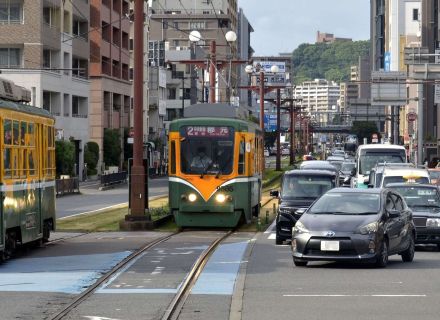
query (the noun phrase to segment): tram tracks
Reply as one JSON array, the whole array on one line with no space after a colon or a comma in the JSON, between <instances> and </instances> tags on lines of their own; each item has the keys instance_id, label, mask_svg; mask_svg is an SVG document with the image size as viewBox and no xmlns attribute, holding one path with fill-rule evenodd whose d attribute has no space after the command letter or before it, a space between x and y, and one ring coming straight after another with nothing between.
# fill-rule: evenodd
<instances>
[{"instance_id":1,"label":"tram tracks","mask_svg":"<svg viewBox=\"0 0 440 320\"><path fill-rule=\"evenodd\" d=\"M234 230L231 230L223 235L212 241L208 248L204 250L193 265L191 269L186 276L176 295L166 309L164 314L161 320L166 320L177 319L191 291L203 269L211 256L220 243L233 234ZM161 237L147 244L120 262L86 290L78 296L61 310L47 319L54 320L59 320L69 315L69 313L84 302L96 292L99 288L116 275L121 272L133 261L147 251L181 233L183 231L180 231Z\"/></svg>"}]
</instances>

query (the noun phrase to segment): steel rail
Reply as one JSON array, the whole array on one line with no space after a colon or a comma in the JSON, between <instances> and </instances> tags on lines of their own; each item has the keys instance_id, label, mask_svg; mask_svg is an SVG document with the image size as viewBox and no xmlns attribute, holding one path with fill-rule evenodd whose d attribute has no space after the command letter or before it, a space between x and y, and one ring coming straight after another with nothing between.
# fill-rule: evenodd
<instances>
[{"instance_id":1,"label":"steel rail","mask_svg":"<svg viewBox=\"0 0 440 320\"><path fill-rule=\"evenodd\" d=\"M48 319L52 320L59 320L65 317L71 311L83 302L90 296L103 284L133 260L138 257L146 251L159 244L168 240L180 232L174 232L174 233L157 239L145 245L137 251L133 253L129 256L120 262L103 276L99 279L85 291L78 296L69 304L56 314Z\"/></svg>"},{"instance_id":2,"label":"steel rail","mask_svg":"<svg viewBox=\"0 0 440 320\"><path fill-rule=\"evenodd\" d=\"M179 314L182 309L189 294L201 272L208 261L209 258L219 244L231 235L235 230L231 230L224 235L213 242L211 244L199 257L188 274L176 295L166 310L161 320L166 320L177 319Z\"/></svg>"}]
</instances>

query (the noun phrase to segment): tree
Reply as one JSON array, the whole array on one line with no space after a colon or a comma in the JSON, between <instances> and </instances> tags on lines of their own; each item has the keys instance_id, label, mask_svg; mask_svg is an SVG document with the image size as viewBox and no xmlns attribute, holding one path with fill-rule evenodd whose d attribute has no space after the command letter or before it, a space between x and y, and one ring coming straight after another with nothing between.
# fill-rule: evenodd
<instances>
[{"instance_id":1,"label":"tree","mask_svg":"<svg viewBox=\"0 0 440 320\"><path fill-rule=\"evenodd\" d=\"M75 145L71 141L65 140L61 140L56 142L55 146L56 162L56 172L57 176L64 175L74 175L75 153Z\"/></svg>"},{"instance_id":2,"label":"tree","mask_svg":"<svg viewBox=\"0 0 440 320\"><path fill-rule=\"evenodd\" d=\"M354 121L351 130L353 134L355 134L358 138L359 143L362 144L364 138L365 138L369 139L366 141L371 142L371 137L373 133L377 133L379 131L375 122L367 121Z\"/></svg>"},{"instance_id":3,"label":"tree","mask_svg":"<svg viewBox=\"0 0 440 320\"><path fill-rule=\"evenodd\" d=\"M104 161L107 166L119 166L120 156L122 151L120 144L120 134L118 129L104 129L104 141L103 145L104 153Z\"/></svg>"},{"instance_id":4,"label":"tree","mask_svg":"<svg viewBox=\"0 0 440 320\"><path fill-rule=\"evenodd\" d=\"M92 142L88 142L85 146L84 155L84 161L87 165L87 175L94 175L98 174L96 169L99 158L99 145L95 142L90 141Z\"/></svg>"},{"instance_id":5,"label":"tree","mask_svg":"<svg viewBox=\"0 0 440 320\"><path fill-rule=\"evenodd\" d=\"M292 56L293 70L295 70L295 83L300 84L305 81L320 78L324 78L330 81L337 81L335 82L348 81L350 78L350 66L358 63L359 57L368 55L370 47L370 41L350 41L338 42L331 43L301 44L297 49L293 51Z\"/></svg>"}]
</instances>

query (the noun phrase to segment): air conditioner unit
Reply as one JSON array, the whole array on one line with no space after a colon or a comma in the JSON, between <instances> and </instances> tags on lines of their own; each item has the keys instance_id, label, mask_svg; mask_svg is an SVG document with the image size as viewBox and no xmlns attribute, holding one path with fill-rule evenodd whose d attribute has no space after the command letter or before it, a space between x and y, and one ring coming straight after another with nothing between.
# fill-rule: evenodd
<instances>
[{"instance_id":1,"label":"air conditioner unit","mask_svg":"<svg viewBox=\"0 0 440 320\"><path fill-rule=\"evenodd\" d=\"M176 48L176 51L180 51L181 49L180 45L179 47L178 45Z\"/></svg>"}]
</instances>

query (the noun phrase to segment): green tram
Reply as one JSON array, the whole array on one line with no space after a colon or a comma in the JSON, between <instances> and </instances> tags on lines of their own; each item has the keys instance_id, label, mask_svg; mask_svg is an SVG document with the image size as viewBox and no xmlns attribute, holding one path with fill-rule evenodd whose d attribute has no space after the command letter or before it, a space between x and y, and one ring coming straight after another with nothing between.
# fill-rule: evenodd
<instances>
[{"instance_id":1,"label":"green tram","mask_svg":"<svg viewBox=\"0 0 440 320\"><path fill-rule=\"evenodd\" d=\"M46 110L20 103L30 101L30 93L23 88L16 86L9 81L0 78L0 84L10 92L0 91L0 149L2 153L0 167L0 191L1 195L0 210L0 260L9 257L14 251L17 244L24 244L34 242L38 243L49 240L50 233L55 227L55 152L54 118Z\"/></svg>"},{"instance_id":2,"label":"green tram","mask_svg":"<svg viewBox=\"0 0 440 320\"><path fill-rule=\"evenodd\" d=\"M249 223L253 215L258 216L260 210L263 164L263 139L262 132L256 124L235 118L235 108L222 104L197 104L185 109L185 117L171 122L169 129L169 205L178 227L234 227L241 223Z\"/></svg>"}]
</instances>

